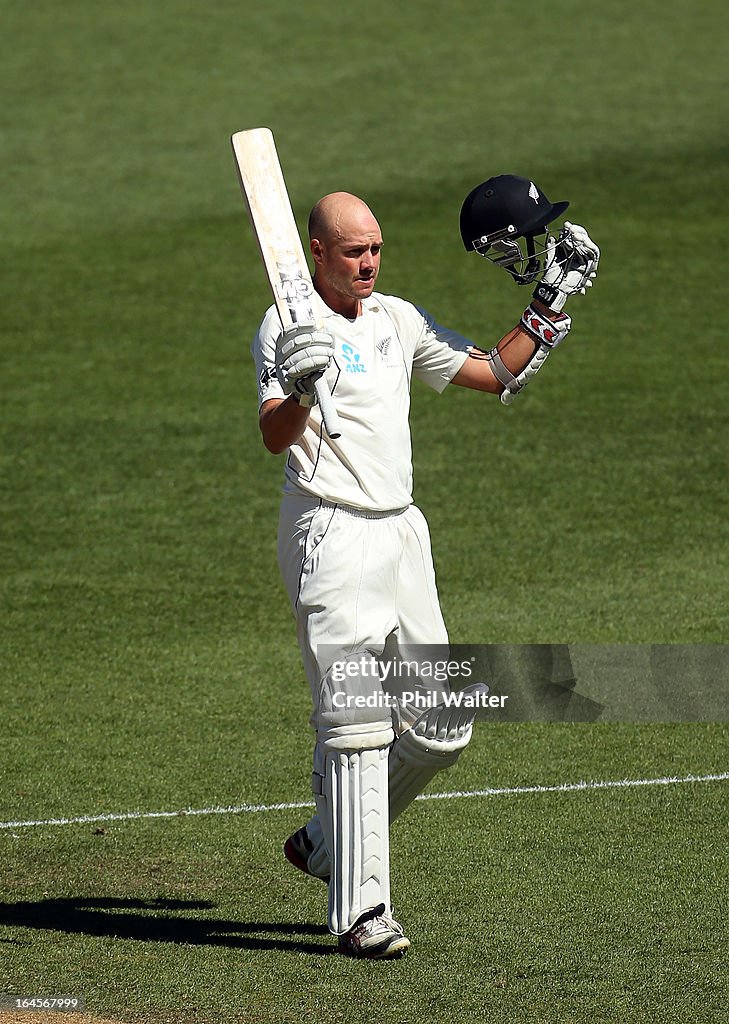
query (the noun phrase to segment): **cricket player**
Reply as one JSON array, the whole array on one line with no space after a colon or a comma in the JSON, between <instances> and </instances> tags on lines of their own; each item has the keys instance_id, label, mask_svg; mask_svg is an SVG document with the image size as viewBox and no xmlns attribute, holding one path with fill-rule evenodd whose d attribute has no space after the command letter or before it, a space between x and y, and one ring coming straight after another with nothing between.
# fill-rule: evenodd
<instances>
[{"instance_id":1,"label":"cricket player","mask_svg":"<svg viewBox=\"0 0 729 1024\"><path fill-rule=\"evenodd\" d=\"M299 644L312 695L312 724L316 735L312 781L317 814L285 842L284 854L296 868L328 883L328 924L341 952L357 958L400 957L411 944L393 915L390 898L389 823L409 805L440 769L451 766L470 739L477 706L449 708L436 688L426 709L414 708L385 689L374 665L426 650L447 650L448 638L439 603L427 524L413 500L409 408L412 377L441 393L451 384L498 395L508 405L530 380L571 327L564 301L592 284L600 253L583 228L567 223L557 239L546 228L569 204L552 204L532 181L505 174L477 186L462 205L461 232L465 246L504 268L520 284L536 283L534 295L518 324L490 350L481 349L406 300L375 291L384 243L379 223L363 200L344 192L327 195L316 204L309 218L310 253L313 259L317 329L295 327L283 333L274 306L268 310L252 344L258 377L260 431L268 451L287 454L278 539L280 569L296 620ZM313 384L324 374L341 421L341 436L332 440L323 428Z\"/></svg>"}]
</instances>

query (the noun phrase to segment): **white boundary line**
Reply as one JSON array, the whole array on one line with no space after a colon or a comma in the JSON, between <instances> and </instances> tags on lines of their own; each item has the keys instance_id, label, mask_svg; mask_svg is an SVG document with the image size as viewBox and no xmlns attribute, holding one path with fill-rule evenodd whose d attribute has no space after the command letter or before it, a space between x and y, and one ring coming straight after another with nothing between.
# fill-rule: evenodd
<instances>
[{"instance_id":1,"label":"white boundary line","mask_svg":"<svg viewBox=\"0 0 729 1024\"><path fill-rule=\"evenodd\" d=\"M729 780L729 772L714 774L678 776L654 778L596 781L503 788L490 788L468 791L454 791L420 795L417 800L441 800L480 797L556 793L564 793L694 783L703 783ZM167 811L138 811L35 820L0 822L0 830L46 826L54 826L197 816L226 815L249 813L266 813L275 811L309 809L315 807L313 801L253 805L247 804Z\"/></svg>"}]
</instances>

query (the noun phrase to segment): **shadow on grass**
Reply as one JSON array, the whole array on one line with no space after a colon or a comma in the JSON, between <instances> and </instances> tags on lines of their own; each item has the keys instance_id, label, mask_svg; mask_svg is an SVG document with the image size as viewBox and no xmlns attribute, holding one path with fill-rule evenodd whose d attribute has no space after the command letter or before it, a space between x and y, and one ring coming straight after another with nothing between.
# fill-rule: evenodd
<instances>
[{"instance_id":1,"label":"shadow on grass","mask_svg":"<svg viewBox=\"0 0 729 1024\"><path fill-rule=\"evenodd\" d=\"M305 936L331 938L326 927L297 922L234 921L208 917L185 916L191 912L215 909L215 904L202 901L100 897L74 897L0 904L0 925L52 930L93 936L195 945L205 945L256 950L274 950L326 955L334 952L334 945L306 941Z\"/></svg>"}]
</instances>

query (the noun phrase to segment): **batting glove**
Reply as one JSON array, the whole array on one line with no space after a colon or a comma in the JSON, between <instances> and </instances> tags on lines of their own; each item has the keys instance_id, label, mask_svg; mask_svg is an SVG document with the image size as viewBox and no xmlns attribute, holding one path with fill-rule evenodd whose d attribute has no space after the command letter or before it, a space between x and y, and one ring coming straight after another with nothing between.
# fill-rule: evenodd
<instances>
[{"instance_id":1,"label":"batting glove","mask_svg":"<svg viewBox=\"0 0 729 1024\"><path fill-rule=\"evenodd\" d=\"M293 327L282 334L277 345L276 356L277 371L284 391L287 395L293 394L302 406L310 407L316 404L315 384L326 370L334 354L335 343L333 337L328 333L307 325Z\"/></svg>"},{"instance_id":2,"label":"batting glove","mask_svg":"<svg viewBox=\"0 0 729 1024\"><path fill-rule=\"evenodd\" d=\"M585 294L596 276L600 257L600 250L590 238L584 227L566 222L557 240L550 236L548 241L545 271L540 282L533 292L533 297L544 303L555 312L561 311L570 296L578 293Z\"/></svg>"}]
</instances>

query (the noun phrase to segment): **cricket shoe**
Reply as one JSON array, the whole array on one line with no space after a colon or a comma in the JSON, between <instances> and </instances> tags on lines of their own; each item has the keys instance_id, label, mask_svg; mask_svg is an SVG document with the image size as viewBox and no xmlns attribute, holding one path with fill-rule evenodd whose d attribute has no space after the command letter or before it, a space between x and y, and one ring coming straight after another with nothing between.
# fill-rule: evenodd
<instances>
[{"instance_id":1,"label":"cricket shoe","mask_svg":"<svg viewBox=\"0 0 729 1024\"><path fill-rule=\"evenodd\" d=\"M351 957L370 959L383 959L401 957L410 948L410 941L404 934L402 926L386 913L384 903L361 916L351 930L339 937L338 952Z\"/></svg>"},{"instance_id":2,"label":"cricket shoe","mask_svg":"<svg viewBox=\"0 0 729 1024\"><path fill-rule=\"evenodd\" d=\"M309 837L305 825L286 839L283 848L284 855L289 862L300 871L318 879L328 885L329 881L329 873L321 874L317 872L311 858L315 848Z\"/></svg>"}]
</instances>

